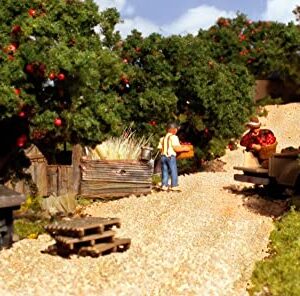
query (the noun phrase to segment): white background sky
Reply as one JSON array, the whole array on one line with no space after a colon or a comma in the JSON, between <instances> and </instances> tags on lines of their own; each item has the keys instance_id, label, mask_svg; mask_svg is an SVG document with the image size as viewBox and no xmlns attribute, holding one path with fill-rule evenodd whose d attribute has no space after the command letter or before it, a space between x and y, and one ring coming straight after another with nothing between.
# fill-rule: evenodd
<instances>
[{"instance_id":1,"label":"white background sky","mask_svg":"<svg viewBox=\"0 0 300 296\"><path fill-rule=\"evenodd\" d=\"M251 20L269 20L287 23L291 21L295 21L295 17L292 11L296 6L300 4L300 0L205 0L95 0L102 10L108 7L116 7L119 11L124 22L116 27L124 37L134 28L140 31L146 36L153 32L157 32L164 35L193 33L191 34L196 34L200 28L205 29L214 24L219 17L235 17L237 12L245 13Z\"/></svg>"}]
</instances>

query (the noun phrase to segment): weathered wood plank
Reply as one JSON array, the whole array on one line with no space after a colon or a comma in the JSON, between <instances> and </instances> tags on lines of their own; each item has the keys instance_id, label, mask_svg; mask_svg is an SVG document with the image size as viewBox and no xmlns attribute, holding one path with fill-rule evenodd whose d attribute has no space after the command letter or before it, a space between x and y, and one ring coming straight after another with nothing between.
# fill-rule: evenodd
<instances>
[{"instance_id":1,"label":"weathered wood plank","mask_svg":"<svg viewBox=\"0 0 300 296\"><path fill-rule=\"evenodd\" d=\"M80 248L78 254L82 256L89 256L96 257L101 255L107 252L121 252L125 251L129 249L131 244L131 239L124 238L120 239L121 238L116 238L110 243L101 243L94 246L84 247Z\"/></svg>"},{"instance_id":2,"label":"weathered wood plank","mask_svg":"<svg viewBox=\"0 0 300 296\"><path fill-rule=\"evenodd\" d=\"M97 181L93 183L83 181L81 184L82 188L97 188L106 189L125 188L142 188L149 187L152 185L151 182L143 183L137 183L133 182L133 183L109 182L105 182Z\"/></svg>"},{"instance_id":3,"label":"weathered wood plank","mask_svg":"<svg viewBox=\"0 0 300 296\"><path fill-rule=\"evenodd\" d=\"M147 194L151 193L151 188L147 188L145 189L133 190L129 192L108 192L102 193L102 192L98 190L94 192L95 191L89 191L81 192L81 195L87 198L95 199L97 198L106 199L104 200L108 199L120 197L124 197L132 195L134 195L138 196L143 194Z\"/></svg>"},{"instance_id":4,"label":"weathered wood plank","mask_svg":"<svg viewBox=\"0 0 300 296\"><path fill-rule=\"evenodd\" d=\"M143 190L147 190L151 191L151 187L149 186L147 187L141 187L123 188L107 188L91 187L83 187L81 188L81 192L90 191L88 192L93 192L98 193L96 192L103 193L117 193L121 192L126 193L135 193Z\"/></svg>"},{"instance_id":5,"label":"weathered wood plank","mask_svg":"<svg viewBox=\"0 0 300 296\"><path fill-rule=\"evenodd\" d=\"M78 144L79 145L75 145L72 150L72 158L73 174L72 178L73 184L73 191L74 193L78 193L79 187L80 186L81 174L80 166L81 158L83 154L83 150L82 146Z\"/></svg>"},{"instance_id":6,"label":"weathered wood plank","mask_svg":"<svg viewBox=\"0 0 300 296\"><path fill-rule=\"evenodd\" d=\"M10 189L2 185L0 185L0 208L5 208L18 207L22 204L21 203L25 201L25 196Z\"/></svg>"},{"instance_id":7,"label":"weathered wood plank","mask_svg":"<svg viewBox=\"0 0 300 296\"><path fill-rule=\"evenodd\" d=\"M111 229L114 226L120 228L121 224L120 219L116 218L89 217L83 218L76 218L71 220L65 221L61 221L57 223L53 223L45 226L45 230L53 236L60 235L65 236L77 237L79 238L89 234L94 234L98 233L100 234L107 230Z\"/></svg>"},{"instance_id":8,"label":"weathered wood plank","mask_svg":"<svg viewBox=\"0 0 300 296\"><path fill-rule=\"evenodd\" d=\"M57 195L61 195L74 192L73 191L73 167L69 165L48 165L47 168L48 195L54 193Z\"/></svg>"},{"instance_id":9,"label":"weathered wood plank","mask_svg":"<svg viewBox=\"0 0 300 296\"><path fill-rule=\"evenodd\" d=\"M98 243L105 242L111 242L116 232L112 230L108 230L101 233L89 235L79 238L70 237L64 236L55 236L55 240L63 244L72 251L74 248L78 248L83 245L87 246L87 244L91 246L92 246Z\"/></svg>"}]
</instances>

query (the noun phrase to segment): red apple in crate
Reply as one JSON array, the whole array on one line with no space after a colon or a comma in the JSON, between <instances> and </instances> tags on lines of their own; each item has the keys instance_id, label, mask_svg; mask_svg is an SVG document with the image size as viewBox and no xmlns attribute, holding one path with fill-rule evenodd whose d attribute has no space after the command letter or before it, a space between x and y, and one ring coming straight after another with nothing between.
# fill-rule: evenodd
<instances>
[{"instance_id":1,"label":"red apple in crate","mask_svg":"<svg viewBox=\"0 0 300 296\"><path fill-rule=\"evenodd\" d=\"M54 121L55 126L59 127L60 126L62 125L62 120L60 118L56 118Z\"/></svg>"}]
</instances>

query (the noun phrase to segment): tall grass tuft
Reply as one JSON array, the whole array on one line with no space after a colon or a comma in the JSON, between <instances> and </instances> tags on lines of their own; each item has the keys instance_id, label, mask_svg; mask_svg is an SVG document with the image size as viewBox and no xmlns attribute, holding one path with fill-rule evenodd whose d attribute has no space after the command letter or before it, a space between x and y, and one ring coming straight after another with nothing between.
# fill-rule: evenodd
<instances>
[{"instance_id":1,"label":"tall grass tuft","mask_svg":"<svg viewBox=\"0 0 300 296\"><path fill-rule=\"evenodd\" d=\"M138 138L134 131L130 129L126 129L120 137L112 137L98 145L93 149L86 147L87 159L98 160L138 160L140 157L142 147L148 145L151 137L147 138L143 137Z\"/></svg>"}]
</instances>

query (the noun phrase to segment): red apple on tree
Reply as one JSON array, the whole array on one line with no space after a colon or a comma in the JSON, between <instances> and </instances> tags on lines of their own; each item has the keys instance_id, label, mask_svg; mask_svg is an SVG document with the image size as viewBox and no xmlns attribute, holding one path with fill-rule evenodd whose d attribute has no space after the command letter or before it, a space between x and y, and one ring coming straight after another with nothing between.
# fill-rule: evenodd
<instances>
[{"instance_id":1,"label":"red apple on tree","mask_svg":"<svg viewBox=\"0 0 300 296\"><path fill-rule=\"evenodd\" d=\"M48 76L50 80L54 80L56 76L54 72L50 72L49 76Z\"/></svg>"},{"instance_id":2,"label":"red apple on tree","mask_svg":"<svg viewBox=\"0 0 300 296\"><path fill-rule=\"evenodd\" d=\"M31 7L28 11L28 13L31 17L35 17L36 15L36 10L32 8Z\"/></svg>"},{"instance_id":3,"label":"red apple on tree","mask_svg":"<svg viewBox=\"0 0 300 296\"><path fill-rule=\"evenodd\" d=\"M24 113L26 112L23 111L19 112L18 116L22 118L24 118L26 114Z\"/></svg>"},{"instance_id":4,"label":"red apple on tree","mask_svg":"<svg viewBox=\"0 0 300 296\"><path fill-rule=\"evenodd\" d=\"M7 46L7 52L11 53L15 53L17 49L17 44L15 43L11 43L11 44Z\"/></svg>"},{"instance_id":5,"label":"red apple on tree","mask_svg":"<svg viewBox=\"0 0 300 296\"><path fill-rule=\"evenodd\" d=\"M20 148L24 146L25 145L27 140L27 136L25 134L21 135L18 139L17 137L17 143L16 143L19 148L20 146Z\"/></svg>"},{"instance_id":6,"label":"red apple on tree","mask_svg":"<svg viewBox=\"0 0 300 296\"><path fill-rule=\"evenodd\" d=\"M21 32L21 28L20 25L14 25L12 28L12 32L13 34L17 34Z\"/></svg>"},{"instance_id":7,"label":"red apple on tree","mask_svg":"<svg viewBox=\"0 0 300 296\"><path fill-rule=\"evenodd\" d=\"M59 127L60 126L62 125L62 120L59 118L55 118L54 122L55 126Z\"/></svg>"},{"instance_id":8,"label":"red apple on tree","mask_svg":"<svg viewBox=\"0 0 300 296\"><path fill-rule=\"evenodd\" d=\"M34 72L34 68L32 64L27 64L25 68L26 72L30 74L32 74Z\"/></svg>"},{"instance_id":9,"label":"red apple on tree","mask_svg":"<svg viewBox=\"0 0 300 296\"><path fill-rule=\"evenodd\" d=\"M58 80L62 81L65 80L65 75L63 73L59 73L57 76Z\"/></svg>"},{"instance_id":10,"label":"red apple on tree","mask_svg":"<svg viewBox=\"0 0 300 296\"><path fill-rule=\"evenodd\" d=\"M148 123L152 126L156 126L157 125L156 121L152 120Z\"/></svg>"},{"instance_id":11,"label":"red apple on tree","mask_svg":"<svg viewBox=\"0 0 300 296\"><path fill-rule=\"evenodd\" d=\"M16 95L20 95L21 91L20 89L16 88L15 87L14 91Z\"/></svg>"}]
</instances>

